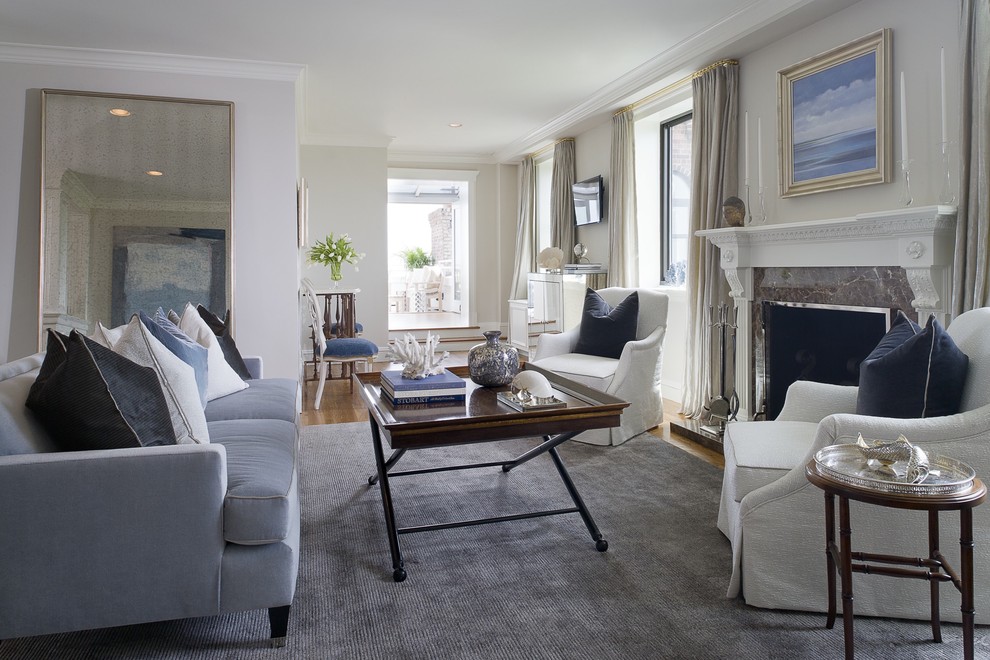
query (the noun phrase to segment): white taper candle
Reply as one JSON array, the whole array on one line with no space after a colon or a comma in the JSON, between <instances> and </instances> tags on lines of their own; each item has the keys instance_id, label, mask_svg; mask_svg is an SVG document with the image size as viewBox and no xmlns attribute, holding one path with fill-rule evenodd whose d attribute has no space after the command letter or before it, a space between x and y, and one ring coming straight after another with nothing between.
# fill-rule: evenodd
<instances>
[{"instance_id":1,"label":"white taper candle","mask_svg":"<svg viewBox=\"0 0 990 660\"><path fill-rule=\"evenodd\" d=\"M904 71L900 72L900 95L901 143L902 141L901 150L902 169L906 170L909 169L908 164L909 159L908 142L907 115L906 92Z\"/></svg>"},{"instance_id":2,"label":"white taper candle","mask_svg":"<svg viewBox=\"0 0 990 660\"><path fill-rule=\"evenodd\" d=\"M948 143L948 136L947 113L946 74L944 48L943 46L940 50L941 91L941 138L943 143Z\"/></svg>"},{"instance_id":3,"label":"white taper candle","mask_svg":"<svg viewBox=\"0 0 990 660\"><path fill-rule=\"evenodd\" d=\"M744 114L744 185L749 187L749 172L748 168L749 156L749 145L748 122L748 110Z\"/></svg>"},{"instance_id":4,"label":"white taper candle","mask_svg":"<svg viewBox=\"0 0 990 660\"><path fill-rule=\"evenodd\" d=\"M758 189L762 189L763 185L762 151L761 147L762 145L762 118L758 116L757 133L757 145L758 167Z\"/></svg>"}]
</instances>

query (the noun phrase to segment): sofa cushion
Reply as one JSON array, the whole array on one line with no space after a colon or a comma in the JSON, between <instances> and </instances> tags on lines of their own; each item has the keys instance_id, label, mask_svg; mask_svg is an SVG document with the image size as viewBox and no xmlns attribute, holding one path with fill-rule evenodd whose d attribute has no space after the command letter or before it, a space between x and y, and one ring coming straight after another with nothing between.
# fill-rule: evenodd
<instances>
[{"instance_id":1,"label":"sofa cushion","mask_svg":"<svg viewBox=\"0 0 990 660\"><path fill-rule=\"evenodd\" d=\"M776 421L732 423L725 428L724 449L726 456L726 470L734 470L732 498L737 502L750 492L776 481L806 459L815 439L817 428L816 422Z\"/></svg>"},{"instance_id":2,"label":"sofa cushion","mask_svg":"<svg viewBox=\"0 0 990 660\"><path fill-rule=\"evenodd\" d=\"M197 312L214 333L218 340L225 360L238 376L245 380L250 380L252 376L247 368L231 333L230 322L230 310L228 309L222 320L211 311L200 304L197 308Z\"/></svg>"},{"instance_id":3,"label":"sofa cushion","mask_svg":"<svg viewBox=\"0 0 990 660\"><path fill-rule=\"evenodd\" d=\"M633 292L613 308L593 289L587 288L577 340L574 352L609 358L619 358L626 343L636 339L639 311L638 291Z\"/></svg>"},{"instance_id":4,"label":"sofa cushion","mask_svg":"<svg viewBox=\"0 0 990 660\"><path fill-rule=\"evenodd\" d=\"M0 456L55 451L56 447L42 425L36 417L25 405L29 391L36 379L45 354L39 353L0 366Z\"/></svg>"},{"instance_id":5,"label":"sofa cushion","mask_svg":"<svg viewBox=\"0 0 990 660\"><path fill-rule=\"evenodd\" d=\"M33 411L61 450L86 450L175 444L175 437L166 400L154 369L138 365L74 331L67 337L49 330L46 356L28 396L26 405Z\"/></svg>"},{"instance_id":6,"label":"sofa cushion","mask_svg":"<svg viewBox=\"0 0 990 660\"><path fill-rule=\"evenodd\" d=\"M199 391L193 368L169 350L153 333L136 313L125 327L118 340L111 346L111 350L141 365L154 369L168 405L177 444L209 443L207 424L199 396Z\"/></svg>"},{"instance_id":7,"label":"sofa cushion","mask_svg":"<svg viewBox=\"0 0 990 660\"><path fill-rule=\"evenodd\" d=\"M968 365L968 357L957 348L951 337L944 331L933 314L923 330L899 311L898 316L888 333L860 366L860 379L856 412L863 415L898 418L918 418L951 415L959 411Z\"/></svg>"},{"instance_id":8,"label":"sofa cushion","mask_svg":"<svg viewBox=\"0 0 990 660\"><path fill-rule=\"evenodd\" d=\"M223 444L227 453L227 492L224 503L224 539L229 542L246 545L259 545L284 540L290 532L292 505L291 501L293 483L296 477L297 428L295 424L280 420L256 420L227 420L210 422L209 427L212 442Z\"/></svg>"},{"instance_id":9,"label":"sofa cushion","mask_svg":"<svg viewBox=\"0 0 990 660\"><path fill-rule=\"evenodd\" d=\"M244 389L247 385L228 364L225 359L218 339L191 303L187 303L182 313L178 327L190 337L208 350L207 400L211 401L216 398Z\"/></svg>"},{"instance_id":10,"label":"sofa cushion","mask_svg":"<svg viewBox=\"0 0 990 660\"><path fill-rule=\"evenodd\" d=\"M595 356L578 353L568 353L540 359L538 363L539 367L593 388L600 391L607 391L613 380L619 363L618 359Z\"/></svg>"},{"instance_id":11,"label":"sofa cushion","mask_svg":"<svg viewBox=\"0 0 990 660\"><path fill-rule=\"evenodd\" d=\"M248 381L248 387L238 392L210 401L205 411L206 419L211 422L215 421L245 419L276 419L294 423L297 419L299 400L299 384L296 380L286 379L267 378Z\"/></svg>"}]
</instances>

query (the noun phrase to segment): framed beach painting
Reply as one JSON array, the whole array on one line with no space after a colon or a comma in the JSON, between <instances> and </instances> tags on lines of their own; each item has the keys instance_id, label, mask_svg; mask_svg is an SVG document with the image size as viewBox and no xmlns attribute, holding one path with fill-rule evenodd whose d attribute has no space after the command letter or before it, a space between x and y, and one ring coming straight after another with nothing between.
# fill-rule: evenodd
<instances>
[{"instance_id":1,"label":"framed beach painting","mask_svg":"<svg viewBox=\"0 0 990 660\"><path fill-rule=\"evenodd\" d=\"M884 29L782 70L778 72L778 143L780 147L780 195L786 197L888 182L891 168L891 106L890 29Z\"/></svg>"}]
</instances>

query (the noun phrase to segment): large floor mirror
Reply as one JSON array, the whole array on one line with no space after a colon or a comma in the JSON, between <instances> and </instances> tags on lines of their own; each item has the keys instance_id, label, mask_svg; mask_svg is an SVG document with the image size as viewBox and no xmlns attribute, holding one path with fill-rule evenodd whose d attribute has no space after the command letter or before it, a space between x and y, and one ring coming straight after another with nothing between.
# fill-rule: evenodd
<instances>
[{"instance_id":1,"label":"large floor mirror","mask_svg":"<svg viewBox=\"0 0 990 660\"><path fill-rule=\"evenodd\" d=\"M232 291L231 247L233 103L55 90L42 90L42 177L40 343L47 328L90 334L99 322L110 328L125 323L136 310L174 309L180 312L185 302L201 303L220 314L231 307Z\"/></svg>"}]
</instances>

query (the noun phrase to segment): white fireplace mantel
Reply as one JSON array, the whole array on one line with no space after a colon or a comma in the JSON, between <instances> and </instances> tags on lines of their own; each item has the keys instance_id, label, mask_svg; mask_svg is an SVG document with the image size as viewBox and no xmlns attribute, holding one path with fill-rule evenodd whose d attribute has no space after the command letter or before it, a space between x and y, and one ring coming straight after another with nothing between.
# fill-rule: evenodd
<instances>
[{"instance_id":1,"label":"white fireplace mantel","mask_svg":"<svg viewBox=\"0 0 990 660\"><path fill-rule=\"evenodd\" d=\"M720 265L729 284L738 314L736 365L751 365L752 323L749 303L754 299L753 269L772 267L903 267L914 296L912 303L921 320L933 313L945 326L949 319L949 293L954 247L956 216L939 213L939 206L929 206L861 214L856 216L803 222L701 230L695 235L705 238L720 250ZM737 388L745 410L753 410L753 394L748 383L748 368L737 369Z\"/></svg>"}]
</instances>

